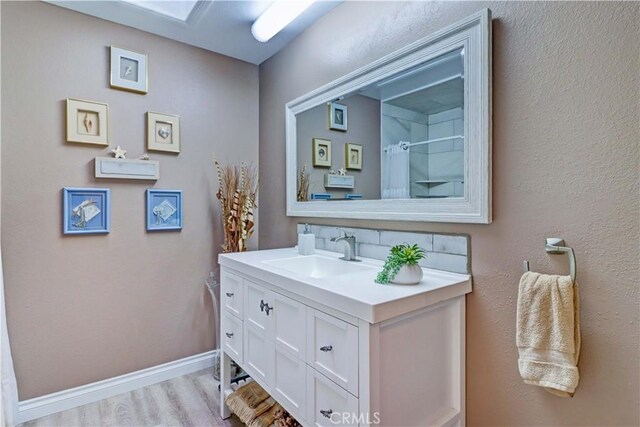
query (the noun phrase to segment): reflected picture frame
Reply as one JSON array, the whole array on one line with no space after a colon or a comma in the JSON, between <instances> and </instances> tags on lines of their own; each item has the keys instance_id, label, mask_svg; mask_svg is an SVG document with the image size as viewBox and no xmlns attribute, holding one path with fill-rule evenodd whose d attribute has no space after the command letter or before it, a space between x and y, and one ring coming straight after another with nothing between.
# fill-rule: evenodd
<instances>
[{"instance_id":1,"label":"reflected picture frame","mask_svg":"<svg viewBox=\"0 0 640 427\"><path fill-rule=\"evenodd\" d=\"M346 105L340 104L336 102L331 102L329 105L329 129L339 131L346 132L348 128L348 110Z\"/></svg>"},{"instance_id":2,"label":"reflected picture frame","mask_svg":"<svg viewBox=\"0 0 640 427\"><path fill-rule=\"evenodd\" d=\"M147 55L113 46L110 46L110 87L116 89L128 91L145 95L148 91L148 74Z\"/></svg>"},{"instance_id":3,"label":"reflected picture frame","mask_svg":"<svg viewBox=\"0 0 640 427\"><path fill-rule=\"evenodd\" d=\"M324 139L320 138L313 138L312 153L312 163L314 167L331 167L332 162L331 155L331 147L332 143L331 140Z\"/></svg>"},{"instance_id":4,"label":"reflected picture frame","mask_svg":"<svg viewBox=\"0 0 640 427\"><path fill-rule=\"evenodd\" d=\"M158 113L149 111L147 114L147 150L152 151L157 151L175 153L180 153L180 117L176 115Z\"/></svg>"},{"instance_id":5,"label":"reflected picture frame","mask_svg":"<svg viewBox=\"0 0 640 427\"><path fill-rule=\"evenodd\" d=\"M345 143L345 165L346 169L353 170L362 170L362 164L363 146L359 144L349 143Z\"/></svg>"},{"instance_id":6,"label":"reflected picture frame","mask_svg":"<svg viewBox=\"0 0 640 427\"><path fill-rule=\"evenodd\" d=\"M183 226L183 215L182 190L148 189L146 192L146 231L176 230L181 230Z\"/></svg>"},{"instance_id":7,"label":"reflected picture frame","mask_svg":"<svg viewBox=\"0 0 640 427\"><path fill-rule=\"evenodd\" d=\"M78 143L107 146L109 145L108 131L109 127L109 108L108 104L99 102L67 98L66 101L66 140L70 143Z\"/></svg>"},{"instance_id":8,"label":"reflected picture frame","mask_svg":"<svg viewBox=\"0 0 640 427\"><path fill-rule=\"evenodd\" d=\"M110 232L110 189L104 188L85 188L63 187L63 234L71 235L74 234L106 234Z\"/></svg>"}]
</instances>

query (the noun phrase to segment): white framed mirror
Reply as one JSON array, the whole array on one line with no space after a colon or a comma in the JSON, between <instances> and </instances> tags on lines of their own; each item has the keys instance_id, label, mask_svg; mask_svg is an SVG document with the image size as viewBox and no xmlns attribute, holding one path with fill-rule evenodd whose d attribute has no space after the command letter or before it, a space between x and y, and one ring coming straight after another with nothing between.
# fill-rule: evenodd
<instances>
[{"instance_id":1,"label":"white framed mirror","mask_svg":"<svg viewBox=\"0 0 640 427\"><path fill-rule=\"evenodd\" d=\"M468 223L491 223L491 12L485 9L459 22L407 46L288 103L286 107L286 176L287 216L293 216Z\"/></svg>"}]
</instances>

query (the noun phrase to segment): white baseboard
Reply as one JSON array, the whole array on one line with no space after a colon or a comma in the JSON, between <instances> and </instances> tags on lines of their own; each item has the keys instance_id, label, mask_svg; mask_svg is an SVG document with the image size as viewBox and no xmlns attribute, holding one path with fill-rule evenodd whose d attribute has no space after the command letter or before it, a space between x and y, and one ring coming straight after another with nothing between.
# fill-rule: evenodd
<instances>
[{"instance_id":1,"label":"white baseboard","mask_svg":"<svg viewBox=\"0 0 640 427\"><path fill-rule=\"evenodd\" d=\"M65 410L73 408L134 390L213 366L214 356L218 350L215 350L196 355L104 380L19 402L18 407L18 422L22 423Z\"/></svg>"}]
</instances>

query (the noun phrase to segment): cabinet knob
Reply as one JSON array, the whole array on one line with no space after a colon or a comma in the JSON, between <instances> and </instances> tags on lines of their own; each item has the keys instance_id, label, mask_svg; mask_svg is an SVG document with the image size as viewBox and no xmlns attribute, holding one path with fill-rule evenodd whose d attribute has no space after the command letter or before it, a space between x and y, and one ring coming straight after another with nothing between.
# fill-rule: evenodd
<instances>
[{"instance_id":1,"label":"cabinet knob","mask_svg":"<svg viewBox=\"0 0 640 427\"><path fill-rule=\"evenodd\" d=\"M233 337L234 334L232 333L227 333L229 332L225 333L225 335L229 338Z\"/></svg>"},{"instance_id":2,"label":"cabinet knob","mask_svg":"<svg viewBox=\"0 0 640 427\"><path fill-rule=\"evenodd\" d=\"M333 351L332 350L332 345L328 345L330 346L324 346L320 347L320 351L327 352Z\"/></svg>"},{"instance_id":3,"label":"cabinet knob","mask_svg":"<svg viewBox=\"0 0 640 427\"><path fill-rule=\"evenodd\" d=\"M261 300L260 307L261 311L264 312L266 306L267 308L268 306L268 304L265 304L264 300Z\"/></svg>"},{"instance_id":4,"label":"cabinet knob","mask_svg":"<svg viewBox=\"0 0 640 427\"><path fill-rule=\"evenodd\" d=\"M233 297L234 295L234 293L227 292L226 295L228 297Z\"/></svg>"},{"instance_id":5,"label":"cabinet knob","mask_svg":"<svg viewBox=\"0 0 640 427\"><path fill-rule=\"evenodd\" d=\"M322 410L322 408L319 412L325 417L327 418L331 418L331 414L334 412L331 409L327 410Z\"/></svg>"},{"instance_id":6,"label":"cabinet knob","mask_svg":"<svg viewBox=\"0 0 640 427\"><path fill-rule=\"evenodd\" d=\"M268 316L270 311L273 310L274 310L274 308L269 306L267 303L265 306L265 311L267 316Z\"/></svg>"}]
</instances>

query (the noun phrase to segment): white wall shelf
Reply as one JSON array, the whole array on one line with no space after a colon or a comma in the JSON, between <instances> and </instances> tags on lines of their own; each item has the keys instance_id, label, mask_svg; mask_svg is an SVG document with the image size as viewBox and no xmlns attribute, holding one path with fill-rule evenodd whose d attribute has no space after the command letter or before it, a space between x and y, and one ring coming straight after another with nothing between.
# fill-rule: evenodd
<instances>
[{"instance_id":1,"label":"white wall shelf","mask_svg":"<svg viewBox=\"0 0 640 427\"><path fill-rule=\"evenodd\" d=\"M121 159L117 159L109 157L95 157L95 178L102 178L128 179L151 180L159 180L159 162L150 160Z\"/></svg>"},{"instance_id":2,"label":"white wall shelf","mask_svg":"<svg viewBox=\"0 0 640 427\"><path fill-rule=\"evenodd\" d=\"M344 175L330 174L325 174L324 179L324 188L336 188L353 189L355 185L355 176Z\"/></svg>"}]
</instances>

